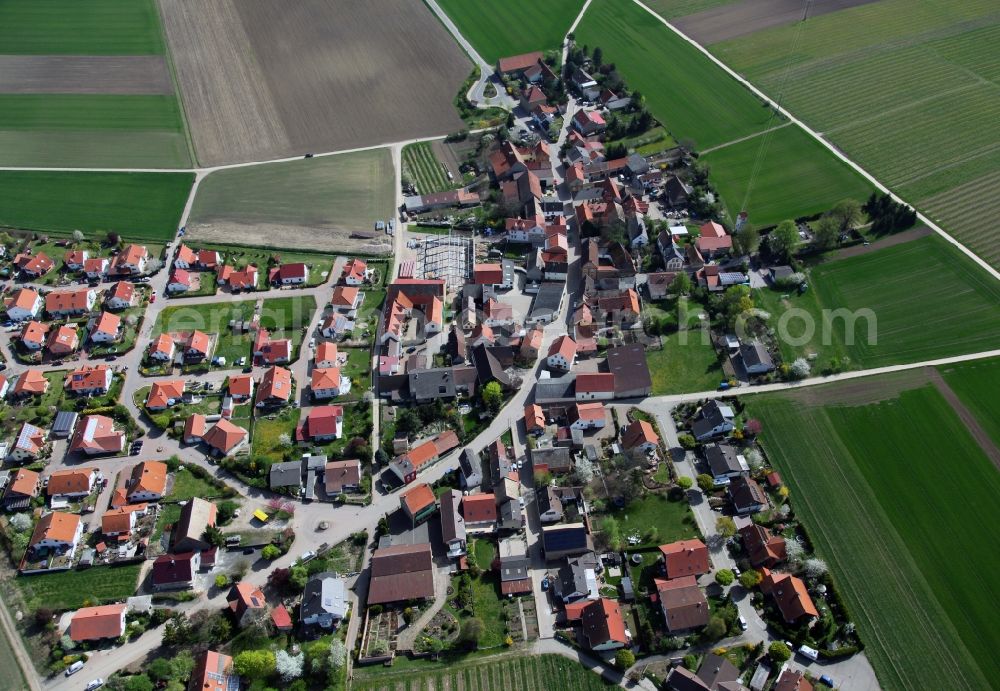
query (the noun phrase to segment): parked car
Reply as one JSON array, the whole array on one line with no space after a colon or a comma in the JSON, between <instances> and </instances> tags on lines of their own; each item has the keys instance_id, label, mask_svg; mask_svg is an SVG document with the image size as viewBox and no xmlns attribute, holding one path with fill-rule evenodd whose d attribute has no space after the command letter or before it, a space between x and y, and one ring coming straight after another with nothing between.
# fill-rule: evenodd
<instances>
[{"instance_id":1,"label":"parked car","mask_svg":"<svg viewBox=\"0 0 1000 691\"><path fill-rule=\"evenodd\" d=\"M748 627L748 623L746 619L743 615L740 615L738 619L739 625L742 631L746 631Z\"/></svg>"},{"instance_id":2,"label":"parked car","mask_svg":"<svg viewBox=\"0 0 1000 691\"><path fill-rule=\"evenodd\" d=\"M155 289L151 294L149 302L151 303L149 304L155 303L157 295Z\"/></svg>"},{"instance_id":3,"label":"parked car","mask_svg":"<svg viewBox=\"0 0 1000 691\"><path fill-rule=\"evenodd\" d=\"M65 670L65 676L68 677L78 672L82 669L84 665L84 661L76 661Z\"/></svg>"},{"instance_id":4,"label":"parked car","mask_svg":"<svg viewBox=\"0 0 1000 691\"><path fill-rule=\"evenodd\" d=\"M550 586L550 582L547 576L541 581L541 588L543 592L548 590Z\"/></svg>"},{"instance_id":5,"label":"parked car","mask_svg":"<svg viewBox=\"0 0 1000 691\"><path fill-rule=\"evenodd\" d=\"M817 661L819 655L817 650L809 646L803 644L799 647L797 652L801 655L813 661Z\"/></svg>"},{"instance_id":6,"label":"parked car","mask_svg":"<svg viewBox=\"0 0 1000 691\"><path fill-rule=\"evenodd\" d=\"M823 674L819 679L819 682L831 688L835 686L834 680L828 675Z\"/></svg>"},{"instance_id":7,"label":"parked car","mask_svg":"<svg viewBox=\"0 0 1000 691\"><path fill-rule=\"evenodd\" d=\"M104 680L101 678L97 678L90 681L85 688L85 691L93 691L104 686Z\"/></svg>"}]
</instances>

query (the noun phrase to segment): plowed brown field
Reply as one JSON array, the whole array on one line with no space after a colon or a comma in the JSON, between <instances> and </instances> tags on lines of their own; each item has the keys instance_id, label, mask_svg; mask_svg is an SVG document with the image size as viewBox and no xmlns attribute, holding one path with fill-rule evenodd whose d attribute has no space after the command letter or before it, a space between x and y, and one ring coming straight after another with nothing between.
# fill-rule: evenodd
<instances>
[{"instance_id":1,"label":"plowed brown field","mask_svg":"<svg viewBox=\"0 0 1000 691\"><path fill-rule=\"evenodd\" d=\"M293 4L268 0L160 0L163 18L199 162L206 165L262 160L315 151L334 151L451 132L463 127L451 101L471 67L467 57L420 0L297 0Z\"/></svg>"}]
</instances>

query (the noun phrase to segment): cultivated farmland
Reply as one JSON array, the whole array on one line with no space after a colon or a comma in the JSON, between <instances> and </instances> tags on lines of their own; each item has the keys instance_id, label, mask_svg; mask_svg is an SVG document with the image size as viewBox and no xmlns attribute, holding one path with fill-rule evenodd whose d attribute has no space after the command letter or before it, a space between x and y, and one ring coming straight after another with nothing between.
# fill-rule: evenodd
<instances>
[{"instance_id":1,"label":"cultivated farmland","mask_svg":"<svg viewBox=\"0 0 1000 691\"><path fill-rule=\"evenodd\" d=\"M1000 670L994 651L1000 639L992 608L982 604L1000 599L1000 559L991 547L1000 510L994 498L1000 490L1000 477L941 394L916 372L859 382L830 385L806 392L750 398L748 410L764 424L763 445L790 488L793 507L806 526L820 556L827 561L884 688L988 689Z\"/></svg>"},{"instance_id":2,"label":"cultivated farmland","mask_svg":"<svg viewBox=\"0 0 1000 691\"><path fill-rule=\"evenodd\" d=\"M76 229L91 234L114 231L129 239L162 243L174 237L194 176L188 173L112 173L25 171L0 171L0 226L67 234Z\"/></svg>"},{"instance_id":3,"label":"cultivated farmland","mask_svg":"<svg viewBox=\"0 0 1000 691\"><path fill-rule=\"evenodd\" d=\"M154 0L96 0L84 3L56 0L44 3L0 3L0 44L5 55L0 56L0 164L16 166L185 168L191 161L182 117L167 63Z\"/></svg>"},{"instance_id":4,"label":"cultivated farmland","mask_svg":"<svg viewBox=\"0 0 1000 691\"><path fill-rule=\"evenodd\" d=\"M452 101L470 69L469 59L420 0L389 3L360 0L332 3L316 0L277 4L270 0L164 0L160 5L199 162L205 165L266 159L318 151L333 151L452 132L463 127Z\"/></svg>"},{"instance_id":5,"label":"cultivated farmland","mask_svg":"<svg viewBox=\"0 0 1000 691\"><path fill-rule=\"evenodd\" d=\"M822 213L842 199L853 198L862 201L873 191L873 187L845 163L837 159L797 125L789 124L756 137L709 152L703 158L710 166L712 179L726 204L730 217L734 219L739 211L746 209L752 222L762 228L784 220ZM754 176L755 165L760 167Z\"/></svg>"},{"instance_id":6,"label":"cultivated farmland","mask_svg":"<svg viewBox=\"0 0 1000 691\"><path fill-rule=\"evenodd\" d=\"M1000 446L1000 399L996 394L1000 389L1000 359L989 359L938 367L949 387L957 394L963 403L974 415L996 445Z\"/></svg>"},{"instance_id":7,"label":"cultivated farmland","mask_svg":"<svg viewBox=\"0 0 1000 691\"><path fill-rule=\"evenodd\" d=\"M405 146L402 153L403 174L409 178L416 186L419 194L426 194L448 190L456 186L448 179L445 168L436 156L430 142L421 142Z\"/></svg>"},{"instance_id":8,"label":"cultivated farmland","mask_svg":"<svg viewBox=\"0 0 1000 691\"><path fill-rule=\"evenodd\" d=\"M831 359L847 356L851 366L868 368L926 360L992 349L1000 342L1000 286L945 240L933 235L865 254L823 263L811 270L808 293L784 298L767 288L756 292L755 301L772 315L772 327L777 325L783 313L794 307L808 314L814 331L809 335L806 324L798 317L787 320L788 336L803 341L795 346L779 338L784 360L814 354L818 367L825 367ZM829 318L832 326L824 328L824 311L845 310L858 317L850 330L843 316ZM869 326L874 327L874 342L870 340Z\"/></svg>"},{"instance_id":9,"label":"cultivated farmland","mask_svg":"<svg viewBox=\"0 0 1000 691\"><path fill-rule=\"evenodd\" d=\"M355 232L374 233L375 220L392 218L395 196L392 160L388 149L374 150L218 171L206 177L199 186L188 223L188 237L192 240L250 245L320 250L334 252L388 252L387 236L369 240L349 238Z\"/></svg>"},{"instance_id":10,"label":"cultivated farmland","mask_svg":"<svg viewBox=\"0 0 1000 691\"><path fill-rule=\"evenodd\" d=\"M534 0L506 0L501 3L483 3L478 0L439 0L439 4L483 59L492 64L499 58L533 51L555 49L560 47L566 34L583 5L583 0L551 0L547 2L538 2Z\"/></svg>"},{"instance_id":11,"label":"cultivated farmland","mask_svg":"<svg viewBox=\"0 0 1000 691\"><path fill-rule=\"evenodd\" d=\"M970 0L942 5L932 0L883 0L710 46L715 54L770 93L782 93L785 105L905 198L924 209L952 233L997 266L999 261L996 224L986 226L979 220L996 211L996 175L1000 170L1000 96L995 83L1000 71L995 48L1000 37L1000 17L992 0Z\"/></svg>"},{"instance_id":12,"label":"cultivated farmland","mask_svg":"<svg viewBox=\"0 0 1000 691\"><path fill-rule=\"evenodd\" d=\"M446 666L429 663L417 665L411 672L385 673L379 668L357 668L350 688L360 691L387 691L435 689L461 689L465 691L500 691L528 689L551 691L587 691L610 688L611 684L603 681L600 676L581 667L578 663L553 655L491 657L489 661L467 664L451 663Z\"/></svg>"},{"instance_id":13,"label":"cultivated farmland","mask_svg":"<svg viewBox=\"0 0 1000 691\"><path fill-rule=\"evenodd\" d=\"M613 62L628 84L642 93L651 112L677 140L692 139L700 150L711 147L759 132L781 121L772 121L771 110L717 66L665 26L657 18L633 3L608 0L593 0L575 33L576 41L590 47L601 46L606 62Z\"/></svg>"}]
</instances>

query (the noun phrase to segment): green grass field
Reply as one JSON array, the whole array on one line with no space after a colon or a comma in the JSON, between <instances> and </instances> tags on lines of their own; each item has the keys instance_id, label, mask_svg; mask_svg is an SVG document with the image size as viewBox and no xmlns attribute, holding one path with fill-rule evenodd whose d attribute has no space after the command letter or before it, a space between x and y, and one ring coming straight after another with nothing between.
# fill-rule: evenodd
<instances>
[{"instance_id":1,"label":"green grass field","mask_svg":"<svg viewBox=\"0 0 1000 691\"><path fill-rule=\"evenodd\" d=\"M251 226L303 227L336 230L371 230L375 219L392 217L394 202L394 171L389 149L379 149L361 152L220 171L208 175L199 186L189 221L190 235L193 241L233 242L239 229L246 230L239 238L241 243L250 245L281 244L282 239L270 233L257 234ZM312 248L321 249L315 242Z\"/></svg>"},{"instance_id":2,"label":"green grass field","mask_svg":"<svg viewBox=\"0 0 1000 691\"><path fill-rule=\"evenodd\" d=\"M637 533L642 541L633 546L638 547L653 547L657 545L684 539L701 537L693 516L690 506L686 501L672 501L662 494L648 494L643 497L630 503L622 509L609 511L606 515L618 520L622 537ZM652 526L658 531L653 540L646 540L646 535Z\"/></svg>"},{"instance_id":3,"label":"green grass field","mask_svg":"<svg viewBox=\"0 0 1000 691\"><path fill-rule=\"evenodd\" d=\"M408 177L416 186L419 194L426 194L448 190L456 187L448 179L442 163L437 159L429 142L421 142L404 146L402 155L403 174Z\"/></svg>"},{"instance_id":4,"label":"green grass field","mask_svg":"<svg viewBox=\"0 0 1000 691\"><path fill-rule=\"evenodd\" d=\"M253 315L256 303L253 299L234 302L220 302L212 304L187 305L181 304L165 308L158 317L151 334L154 338L162 333L187 332L197 329L218 336L212 356L224 356L230 364L240 357L250 357L251 336L246 333L236 334L228 327L230 320L248 321Z\"/></svg>"},{"instance_id":5,"label":"green grass field","mask_svg":"<svg viewBox=\"0 0 1000 691\"><path fill-rule=\"evenodd\" d=\"M57 573L17 577L16 582L21 591L28 609L32 611L43 605L56 610L76 609L88 601L92 604L107 603L121 601L135 593L141 564L118 567L96 567L82 571L69 570Z\"/></svg>"},{"instance_id":6,"label":"green grass field","mask_svg":"<svg viewBox=\"0 0 1000 691\"><path fill-rule=\"evenodd\" d=\"M1000 36L1000 16L991 0L969 0L943 4L930 0L885 0L811 18L808 22L770 29L711 46L715 55L772 94L783 93L783 104L901 195L939 219L947 229L996 266L1000 265L996 226L987 220L1000 205L992 194L973 194L982 177L1000 174L1000 153L993 144L1000 139L1000 92L995 88L1000 71L995 48ZM970 196L952 203L952 189Z\"/></svg>"},{"instance_id":7,"label":"green grass field","mask_svg":"<svg viewBox=\"0 0 1000 691\"><path fill-rule=\"evenodd\" d=\"M645 97L648 108L677 140L693 139L699 149L711 147L764 130L770 121L771 111L749 92L703 55L666 27L656 18L633 3L593 0L576 31L576 41L591 48L601 46L605 62L613 62L629 86L640 91Z\"/></svg>"},{"instance_id":8,"label":"green grass field","mask_svg":"<svg viewBox=\"0 0 1000 691\"><path fill-rule=\"evenodd\" d=\"M357 691L414 691L426 689L463 689L467 691L508 691L529 689L551 691L593 691L613 687L597 674L587 670L578 663L555 655L526 655L521 653L516 655L493 656L487 659L470 658L467 662L450 659L445 663L420 661L411 664L404 658L397 658L392 668L372 667L360 667L355 670L351 688Z\"/></svg>"},{"instance_id":9,"label":"green grass field","mask_svg":"<svg viewBox=\"0 0 1000 691\"><path fill-rule=\"evenodd\" d=\"M122 55L161 54L165 51L155 0L88 0L84 3L73 0L46 0L42 2L21 2L6 0L0 3L0 43L5 54Z\"/></svg>"},{"instance_id":10,"label":"green grass field","mask_svg":"<svg viewBox=\"0 0 1000 691\"><path fill-rule=\"evenodd\" d=\"M0 635L0 663L3 669L7 670L0 681L0 691L20 691L25 688L29 688L22 671L15 656L11 641L4 635Z\"/></svg>"},{"instance_id":11,"label":"green grass field","mask_svg":"<svg viewBox=\"0 0 1000 691\"><path fill-rule=\"evenodd\" d=\"M991 604L1000 598L1000 559L996 554L994 527L1000 516L995 498L1000 490L1000 476L941 395L930 385L919 386L878 402L837 405L838 391L858 387L857 383L812 390L807 402L794 395L753 397L748 410L764 423L763 444L791 490L792 506L808 530L820 556L827 561L884 688L988 689L1000 670L994 651L1000 642ZM871 381L870 395L877 398L883 383ZM811 404L822 399L822 408Z\"/></svg>"},{"instance_id":12,"label":"green grass field","mask_svg":"<svg viewBox=\"0 0 1000 691\"><path fill-rule=\"evenodd\" d=\"M164 242L174 237L194 176L186 173L93 173L26 171L0 171L0 226L32 230L67 233L77 229L87 233L114 231L129 239Z\"/></svg>"},{"instance_id":13,"label":"green grass field","mask_svg":"<svg viewBox=\"0 0 1000 691\"><path fill-rule=\"evenodd\" d=\"M142 130L169 131L183 134L183 123L179 103L173 95L55 94L0 94L0 130L40 130L45 131L86 130Z\"/></svg>"},{"instance_id":14,"label":"green grass field","mask_svg":"<svg viewBox=\"0 0 1000 691\"><path fill-rule=\"evenodd\" d=\"M874 188L846 164L836 158L798 126L791 124L774 130L766 134L707 153L702 159L710 165L711 177L723 199L731 218L735 218L740 210L747 209L753 223L759 227L774 225L782 221L822 213L843 199L852 198L864 201ZM759 156L760 171L755 177L750 177Z\"/></svg>"},{"instance_id":15,"label":"green grass field","mask_svg":"<svg viewBox=\"0 0 1000 691\"><path fill-rule=\"evenodd\" d=\"M665 346L660 350L647 350L647 360L653 381L653 395L714 390L725 377L711 342L702 342L702 331L684 331L661 337Z\"/></svg>"},{"instance_id":16,"label":"green grass field","mask_svg":"<svg viewBox=\"0 0 1000 691\"><path fill-rule=\"evenodd\" d=\"M938 367L950 388L955 392L996 444L1000 445L1000 398L995 394L1000 388L1000 359L974 361Z\"/></svg>"},{"instance_id":17,"label":"green grass field","mask_svg":"<svg viewBox=\"0 0 1000 691\"><path fill-rule=\"evenodd\" d=\"M440 5L483 59L492 64L499 58L534 51L556 49L560 47L565 36L583 5L583 0L551 0L547 2L535 2L531 0L507 0L502 3L483 3L478 0L440 0Z\"/></svg>"},{"instance_id":18,"label":"green grass field","mask_svg":"<svg viewBox=\"0 0 1000 691\"><path fill-rule=\"evenodd\" d=\"M852 366L871 368L993 349L1000 340L1000 286L951 245L937 236L930 236L863 255L822 263L811 270L810 294L782 301L779 294L763 288L755 298L771 315L774 328L788 308L799 308L815 325L811 338L803 319L786 317L788 336L801 342L781 345L786 359L817 353L817 365L826 367L829 357L849 356ZM823 329L823 310L856 310L859 317L848 332L845 320L833 314L832 327ZM869 322L876 325L874 343L869 340ZM871 310L874 320L866 319L861 310Z\"/></svg>"}]
</instances>

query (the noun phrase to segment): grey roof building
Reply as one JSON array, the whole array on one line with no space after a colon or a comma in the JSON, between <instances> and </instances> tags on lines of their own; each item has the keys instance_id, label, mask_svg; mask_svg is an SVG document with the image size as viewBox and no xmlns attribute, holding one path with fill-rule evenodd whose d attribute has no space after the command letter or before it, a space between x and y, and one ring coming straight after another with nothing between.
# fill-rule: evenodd
<instances>
[{"instance_id":1,"label":"grey roof building","mask_svg":"<svg viewBox=\"0 0 1000 691\"><path fill-rule=\"evenodd\" d=\"M481 459L470 448L466 447L459 456L460 474L460 480L463 489L472 489L480 487L483 480Z\"/></svg>"},{"instance_id":2,"label":"grey roof building","mask_svg":"<svg viewBox=\"0 0 1000 691\"><path fill-rule=\"evenodd\" d=\"M728 405L722 404L713 399L705 404L698 413L698 417L692 424L692 433L700 442L726 433L735 429L734 421L735 416L732 410Z\"/></svg>"},{"instance_id":3,"label":"grey roof building","mask_svg":"<svg viewBox=\"0 0 1000 691\"><path fill-rule=\"evenodd\" d=\"M331 629L346 617L349 610L349 603L344 582L333 573L329 572L323 572L313 575L307 583L304 590L300 613L302 623L308 625L316 625L326 629Z\"/></svg>"},{"instance_id":4,"label":"grey roof building","mask_svg":"<svg viewBox=\"0 0 1000 691\"><path fill-rule=\"evenodd\" d=\"M535 386L535 403L540 404L575 401L575 394L576 373L571 373L558 377L538 379Z\"/></svg>"},{"instance_id":5,"label":"grey roof building","mask_svg":"<svg viewBox=\"0 0 1000 691\"><path fill-rule=\"evenodd\" d=\"M557 282L545 282L541 283L532 303L528 319L525 320L526 324L542 323L547 324L553 320L560 310L565 291L565 284Z\"/></svg>"},{"instance_id":6,"label":"grey roof building","mask_svg":"<svg viewBox=\"0 0 1000 691\"><path fill-rule=\"evenodd\" d=\"M547 561L556 560L565 556L573 556L593 551L593 541L583 523L542 527L542 536L543 550Z\"/></svg>"},{"instance_id":7,"label":"grey roof building","mask_svg":"<svg viewBox=\"0 0 1000 691\"><path fill-rule=\"evenodd\" d=\"M66 438L70 435L76 426L78 415L76 412L68 411L59 411L56 416L50 433L54 437Z\"/></svg>"},{"instance_id":8,"label":"grey roof building","mask_svg":"<svg viewBox=\"0 0 1000 691\"><path fill-rule=\"evenodd\" d=\"M573 467L573 462L571 450L563 445L558 447L544 447L531 449L530 454L532 465L536 466L545 465L551 473L563 473L570 472Z\"/></svg>"},{"instance_id":9,"label":"grey roof building","mask_svg":"<svg viewBox=\"0 0 1000 691\"><path fill-rule=\"evenodd\" d=\"M302 484L302 471L303 465L301 461L292 461L288 462L276 463L270 467L269 474L269 486L273 489L291 487L300 487Z\"/></svg>"},{"instance_id":10,"label":"grey roof building","mask_svg":"<svg viewBox=\"0 0 1000 691\"><path fill-rule=\"evenodd\" d=\"M775 368L772 358L766 348L758 341L740 344L740 357L745 370L749 374L763 374L774 370Z\"/></svg>"},{"instance_id":11,"label":"grey roof building","mask_svg":"<svg viewBox=\"0 0 1000 691\"><path fill-rule=\"evenodd\" d=\"M737 449L729 444L713 444L705 445L704 454L716 484L726 484L733 478L749 472L749 468L744 457L738 453Z\"/></svg>"}]
</instances>

